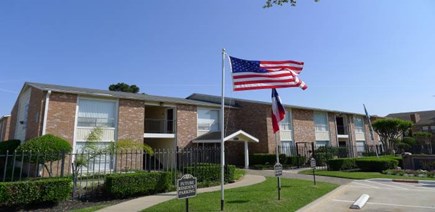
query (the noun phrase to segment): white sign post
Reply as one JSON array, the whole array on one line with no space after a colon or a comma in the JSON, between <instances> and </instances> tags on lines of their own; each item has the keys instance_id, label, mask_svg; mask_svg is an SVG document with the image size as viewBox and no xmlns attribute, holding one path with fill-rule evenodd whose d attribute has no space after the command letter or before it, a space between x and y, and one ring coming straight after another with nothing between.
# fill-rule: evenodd
<instances>
[{"instance_id":1,"label":"white sign post","mask_svg":"<svg viewBox=\"0 0 435 212\"><path fill-rule=\"evenodd\" d=\"M315 158L311 158L310 160L310 164L313 170L313 175L314 185L316 185L315 172L316 166L316 162Z\"/></svg>"}]
</instances>

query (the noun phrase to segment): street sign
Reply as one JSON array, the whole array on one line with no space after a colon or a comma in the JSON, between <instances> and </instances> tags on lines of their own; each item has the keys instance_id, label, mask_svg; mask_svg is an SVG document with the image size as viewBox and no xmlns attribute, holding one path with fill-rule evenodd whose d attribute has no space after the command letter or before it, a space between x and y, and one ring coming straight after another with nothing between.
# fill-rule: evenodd
<instances>
[{"instance_id":1,"label":"street sign","mask_svg":"<svg viewBox=\"0 0 435 212\"><path fill-rule=\"evenodd\" d=\"M312 168L315 168L316 166L316 160L313 158L310 159L310 164Z\"/></svg>"},{"instance_id":2,"label":"street sign","mask_svg":"<svg viewBox=\"0 0 435 212\"><path fill-rule=\"evenodd\" d=\"M282 164L278 163L277 162L274 166L275 174L275 176L282 176Z\"/></svg>"},{"instance_id":3,"label":"street sign","mask_svg":"<svg viewBox=\"0 0 435 212\"><path fill-rule=\"evenodd\" d=\"M177 180L177 198L179 199L183 199L187 198L194 197L196 196L197 186L197 178L189 174L185 174L187 175L183 175L180 179Z\"/></svg>"}]
</instances>

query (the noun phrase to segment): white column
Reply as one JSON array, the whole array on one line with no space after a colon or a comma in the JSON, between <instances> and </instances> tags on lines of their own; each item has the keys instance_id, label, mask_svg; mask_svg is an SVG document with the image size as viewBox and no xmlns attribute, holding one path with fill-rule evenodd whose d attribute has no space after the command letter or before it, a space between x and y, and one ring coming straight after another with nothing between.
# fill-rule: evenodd
<instances>
[{"instance_id":1,"label":"white column","mask_svg":"<svg viewBox=\"0 0 435 212\"><path fill-rule=\"evenodd\" d=\"M244 145L245 161L245 169L248 169L249 167L249 155L248 142L246 141L245 140Z\"/></svg>"}]
</instances>

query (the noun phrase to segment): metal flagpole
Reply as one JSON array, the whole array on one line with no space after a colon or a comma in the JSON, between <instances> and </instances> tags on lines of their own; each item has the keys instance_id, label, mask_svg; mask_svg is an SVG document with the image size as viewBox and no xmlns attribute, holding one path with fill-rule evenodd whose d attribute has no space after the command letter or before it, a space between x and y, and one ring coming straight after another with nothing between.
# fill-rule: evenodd
<instances>
[{"instance_id":1,"label":"metal flagpole","mask_svg":"<svg viewBox=\"0 0 435 212\"><path fill-rule=\"evenodd\" d=\"M379 157L378 154L377 146L375 145L374 140L374 134L373 130L374 132L371 122L370 117L366 109L365 104L363 104L364 110L365 110L366 118L367 116L370 132L371 139L372 141L373 146L374 144L375 149L376 157Z\"/></svg>"},{"instance_id":2,"label":"metal flagpole","mask_svg":"<svg viewBox=\"0 0 435 212\"><path fill-rule=\"evenodd\" d=\"M224 106L225 102L224 99L225 71L225 53L226 55L225 49L222 49L222 72L221 99L221 111L220 115L221 137L221 211L225 210L224 209L224 171L225 159L224 140L225 135L224 116Z\"/></svg>"},{"instance_id":3,"label":"metal flagpole","mask_svg":"<svg viewBox=\"0 0 435 212\"><path fill-rule=\"evenodd\" d=\"M276 160L277 162L275 163L279 164L280 163L279 160L279 151L278 140L278 136L276 132L275 134L276 150ZM281 185L281 180L280 176L277 176L277 180L278 194L278 200L280 200L280 196L282 195L280 195ZM281 131L276 131L279 132Z\"/></svg>"}]
</instances>

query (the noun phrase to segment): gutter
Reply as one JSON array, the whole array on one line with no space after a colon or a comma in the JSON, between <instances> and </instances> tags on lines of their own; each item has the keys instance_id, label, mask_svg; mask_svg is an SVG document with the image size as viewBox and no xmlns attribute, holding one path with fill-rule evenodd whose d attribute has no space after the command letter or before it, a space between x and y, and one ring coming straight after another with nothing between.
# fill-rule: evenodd
<instances>
[{"instance_id":1,"label":"gutter","mask_svg":"<svg viewBox=\"0 0 435 212\"><path fill-rule=\"evenodd\" d=\"M42 135L45 135L46 133L46 126L48 109L49 103L49 99L51 92L51 90L48 90L46 94L45 102L44 111L44 117L42 131Z\"/></svg>"}]
</instances>

